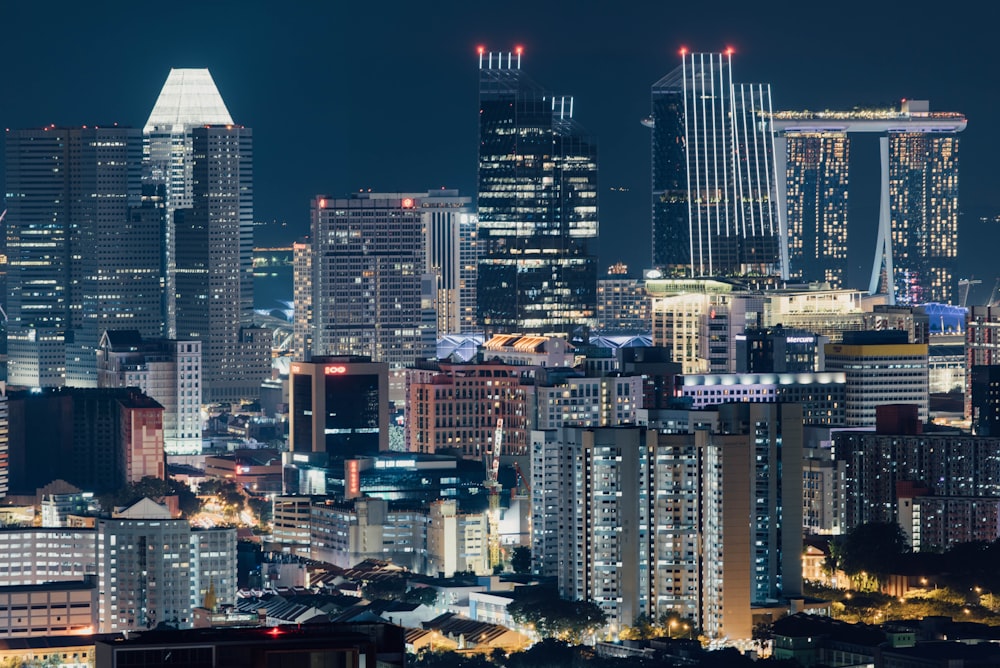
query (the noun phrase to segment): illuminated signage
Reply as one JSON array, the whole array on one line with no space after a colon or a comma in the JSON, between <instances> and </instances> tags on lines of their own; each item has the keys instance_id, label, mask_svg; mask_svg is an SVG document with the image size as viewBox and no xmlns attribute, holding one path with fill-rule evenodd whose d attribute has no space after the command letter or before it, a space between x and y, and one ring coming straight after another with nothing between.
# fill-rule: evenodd
<instances>
[{"instance_id":1,"label":"illuminated signage","mask_svg":"<svg viewBox=\"0 0 1000 668\"><path fill-rule=\"evenodd\" d=\"M411 198L403 198L402 201L402 208L409 209L414 207L414 200Z\"/></svg>"},{"instance_id":2,"label":"illuminated signage","mask_svg":"<svg viewBox=\"0 0 1000 668\"><path fill-rule=\"evenodd\" d=\"M294 373L299 373L301 368L299 365L293 365L295 364L291 365L291 371Z\"/></svg>"},{"instance_id":3,"label":"illuminated signage","mask_svg":"<svg viewBox=\"0 0 1000 668\"><path fill-rule=\"evenodd\" d=\"M308 462L309 460L308 455L302 454L293 454L293 461L298 462Z\"/></svg>"},{"instance_id":4,"label":"illuminated signage","mask_svg":"<svg viewBox=\"0 0 1000 668\"><path fill-rule=\"evenodd\" d=\"M330 365L324 367L324 373L327 375L334 375L343 374L347 372L347 367L340 365Z\"/></svg>"},{"instance_id":5,"label":"illuminated signage","mask_svg":"<svg viewBox=\"0 0 1000 668\"><path fill-rule=\"evenodd\" d=\"M787 337L786 340L787 343L813 343L815 338L811 337Z\"/></svg>"},{"instance_id":6,"label":"illuminated signage","mask_svg":"<svg viewBox=\"0 0 1000 668\"><path fill-rule=\"evenodd\" d=\"M360 495L360 466L358 460L353 459L345 461L346 471L345 481L346 489L345 497L349 498L354 498Z\"/></svg>"}]
</instances>

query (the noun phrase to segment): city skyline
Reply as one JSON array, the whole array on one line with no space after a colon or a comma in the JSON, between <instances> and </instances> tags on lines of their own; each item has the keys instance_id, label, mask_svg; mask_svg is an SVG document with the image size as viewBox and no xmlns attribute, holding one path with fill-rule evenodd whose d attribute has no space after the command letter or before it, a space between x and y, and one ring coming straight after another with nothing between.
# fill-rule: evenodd
<instances>
[{"instance_id":1,"label":"city skyline","mask_svg":"<svg viewBox=\"0 0 1000 668\"><path fill-rule=\"evenodd\" d=\"M468 111L476 106L476 46L503 51L521 43L533 78L576 98L579 120L601 144L601 269L622 258L636 271L649 261L649 132L638 122L649 113L649 86L679 64L679 47L708 51L734 47L741 80L771 82L774 109L848 109L858 104L889 106L904 97L931 100L933 108L965 112L971 127L964 135L961 198L967 228L975 217L1000 211L1000 197L991 192L987 164L1000 139L989 134L988 118L998 93L973 82L986 80L990 60L985 32L971 16L954 16L947 31L924 25L919 17L898 17L870 8L843 32L811 30L813 17L776 10L770 17L756 18L747 7L721 11L707 24L695 8L641 6L572 8L572 30L564 30L568 3L551 2L525 13L512 8L499 15L449 2L433 14L392 1L367 8L283 7L277 11L263 4L218 3L198 13L204 26L225 19L232 29L209 40L183 20L184 8L170 17L148 22L119 2L95 8L68 8L59 24L46 25L45 42L59 47L40 51L31 45L42 41L25 2L6 5L3 23L20 27L6 38L8 49L34 56L0 65L6 99L0 114L4 128L111 123L141 127L161 81L171 67L208 67L238 121L256 130L257 219L285 221L282 238L289 241L307 233L309 199L322 191L337 194L371 188L385 193L446 186L471 195L475 186L475 121ZM862 211L851 216L873 236L877 220L877 174L859 176L871 186L854 201ZM848 269L854 283L861 283L871 264L871 243ZM971 256L970 271L992 283L982 258ZM867 162L878 150L875 144L852 151ZM371 24L378 16L380 30L352 31L342 26ZM408 100L427 99L428 105L393 101L401 90ZM331 129L321 138L314 129L325 125ZM147 41L159 44L156 50L143 48Z\"/></svg>"}]
</instances>

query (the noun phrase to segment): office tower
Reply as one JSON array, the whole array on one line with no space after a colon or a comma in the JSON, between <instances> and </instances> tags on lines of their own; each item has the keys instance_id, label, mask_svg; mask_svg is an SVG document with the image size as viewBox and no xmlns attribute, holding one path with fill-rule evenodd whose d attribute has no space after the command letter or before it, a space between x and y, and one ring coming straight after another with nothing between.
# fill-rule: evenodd
<instances>
[{"instance_id":1,"label":"office tower","mask_svg":"<svg viewBox=\"0 0 1000 668\"><path fill-rule=\"evenodd\" d=\"M164 477L165 467L163 451L162 406L134 388L99 389L85 388L50 388L41 392L19 391L8 394L8 430L11 491L34 494L37 489L56 479L62 479L83 490L98 493L112 492L145 476Z\"/></svg>"},{"instance_id":2,"label":"office tower","mask_svg":"<svg viewBox=\"0 0 1000 668\"><path fill-rule=\"evenodd\" d=\"M672 275L705 276L787 276L787 260L782 242L784 226L780 209L776 206L770 85L732 84L732 50L721 53L690 53L682 49L681 65L651 86L652 114L644 123L652 129L652 264Z\"/></svg>"},{"instance_id":3,"label":"office tower","mask_svg":"<svg viewBox=\"0 0 1000 668\"><path fill-rule=\"evenodd\" d=\"M174 209L175 252L175 308L177 339L201 340L203 400L207 402L233 402L258 396L261 381L270 376L271 343L269 330L253 327L252 243L253 184L252 179L252 130L239 126L205 126L191 129L189 133L191 143L192 207Z\"/></svg>"},{"instance_id":4,"label":"office tower","mask_svg":"<svg viewBox=\"0 0 1000 668\"><path fill-rule=\"evenodd\" d=\"M163 258L166 274L166 336L176 337L175 296L176 246L174 212L178 209L192 207L194 202L193 175L193 150L192 129L208 125L232 125L233 121L207 69L171 69L143 130L144 182L164 188L165 224Z\"/></svg>"},{"instance_id":5,"label":"office tower","mask_svg":"<svg viewBox=\"0 0 1000 668\"><path fill-rule=\"evenodd\" d=\"M968 124L962 113L930 111L928 101L904 100L898 109L858 109L853 111L779 112L773 115L778 171L788 178L779 182L779 197L787 205L791 276L808 280L829 280L836 285L846 280L850 142L853 134L875 134L879 136L881 176L878 232L869 292L876 293L883 283L890 303L916 304L931 301L952 301L955 295L954 274L957 255L958 211L958 135Z\"/></svg>"},{"instance_id":6,"label":"office tower","mask_svg":"<svg viewBox=\"0 0 1000 668\"><path fill-rule=\"evenodd\" d=\"M906 332L893 330L867 332L845 332L842 344L825 344L826 371L844 371L846 383L846 425L851 426L875 426L877 407L886 404L912 404L918 406L920 420L926 422L928 418L929 393L928 362L928 344L908 343Z\"/></svg>"},{"instance_id":7,"label":"office tower","mask_svg":"<svg viewBox=\"0 0 1000 668\"><path fill-rule=\"evenodd\" d=\"M389 450L388 365L362 356L316 356L309 362L293 362L290 369L289 447L292 452L325 452L332 456L349 457Z\"/></svg>"},{"instance_id":8,"label":"office tower","mask_svg":"<svg viewBox=\"0 0 1000 668\"><path fill-rule=\"evenodd\" d=\"M163 406L163 449L167 455L201 454L201 354L202 342L197 340L182 341L162 339L145 339L135 330L108 330L102 336L97 352L98 386L102 388L115 388L136 387Z\"/></svg>"},{"instance_id":9,"label":"office tower","mask_svg":"<svg viewBox=\"0 0 1000 668\"><path fill-rule=\"evenodd\" d=\"M457 190L443 190L429 191L421 203L426 233L426 271L435 277L435 289L434 307L436 314L436 330L439 336L451 333L480 332L476 314L476 288L481 245L478 238L478 219L473 209L470 197L461 197Z\"/></svg>"},{"instance_id":10,"label":"office tower","mask_svg":"<svg viewBox=\"0 0 1000 668\"><path fill-rule=\"evenodd\" d=\"M478 213L484 251L479 265L478 290L478 316L481 326L490 333L566 333L581 325L592 325L595 317L597 268L596 258L588 252L588 243L598 235L597 148L574 118L574 102L571 96L552 95L527 78L521 70L521 48L514 53L488 53L479 49L479 130Z\"/></svg>"},{"instance_id":11,"label":"office tower","mask_svg":"<svg viewBox=\"0 0 1000 668\"><path fill-rule=\"evenodd\" d=\"M5 220L9 266L8 335L8 379L12 384L36 387L70 385L96 387L94 353L101 330L111 324L138 329L148 336L162 335L162 217L152 192L143 203L141 183L141 139L137 130L122 128L50 128L9 131L6 138L8 210Z\"/></svg>"},{"instance_id":12,"label":"office tower","mask_svg":"<svg viewBox=\"0 0 1000 668\"><path fill-rule=\"evenodd\" d=\"M296 284L307 280L312 286L310 327L298 325L297 332L307 331L312 337L311 350L304 352L303 357L330 355L364 355L395 368L405 367L416 359L433 355L432 317L433 285L422 280L427 272L424 238L425 204L432 205L433 194L406 194L357 193L342 199L320 196L313 199L310 259L306 261L299 252L296 269L312 270L308 277L296 272Z\"/></svg>"},{"instance_id":13,"label":"office tower","mask_svg":"<svg viewBox=\"0 0 1000 668\"><path fill-rule=\"evenodd\" d=\"M965 419L970 420L974 428L988 428L995 418L999 404L995 403L992 379L998 374L993 368L1000 368L1000 309L992 306L974 306L969 309L965 327Z\"/></svg>"}]
</instances>

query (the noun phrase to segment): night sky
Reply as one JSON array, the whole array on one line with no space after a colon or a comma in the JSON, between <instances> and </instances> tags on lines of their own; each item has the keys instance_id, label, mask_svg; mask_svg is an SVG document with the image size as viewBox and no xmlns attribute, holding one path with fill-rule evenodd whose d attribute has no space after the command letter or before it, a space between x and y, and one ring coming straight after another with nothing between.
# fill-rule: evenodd
<instances>
[{"instance_id":1,"label":"night sky","mask_svg":"<svg viewBox=\"0 0 1000 668\"><path fill-rule=\"evenodd\" d=\"M961 145L962 258L966 269L991 287L1000 267L989 259L1000 236L1000 223L980 225L978 217L1000 215L1000 198L993 156L1000 155L1000 133L995 124L1000 94L993 18L977 13L969 3L935 3L933 12L909 3L716 2L557 0L485 2L447 0L349 3L338 0L319 2L49 2L0 0L0 127L113 123L142 126L171 67L209 67L235 121L255 130L255 219L288 223L263 229L258 243L290 242L308 231L308 202L315 193L341 194L361 188L388 191L456 187L472 195L476 184L477 44L501 51L524 45L523 69L547 90L576 97L576 117L600 143L601 267L622 259L638 270L649 262L649 134L639 121L649 113L649 86L678 64L678 48L709 52L734 47L734 82L771 83L775 109L820 109L896 103L900 98L930 99L932 110L964 112L970 120ZM852 220L858 260L851 274L866 283L872 253L865 228L877 224L877 144L856 144Z\"/></svg>"}]
</instances>

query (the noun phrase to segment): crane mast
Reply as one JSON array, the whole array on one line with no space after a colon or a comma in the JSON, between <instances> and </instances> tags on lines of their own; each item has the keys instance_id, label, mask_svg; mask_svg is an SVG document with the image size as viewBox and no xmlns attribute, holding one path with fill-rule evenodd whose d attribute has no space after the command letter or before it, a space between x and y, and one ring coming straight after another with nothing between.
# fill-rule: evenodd
<instances>
[{"instance_id":1,"label":"crane mast","mask_svg":"<svg viewBox=\"0 0 1000 668\"><path fill-rule=\"evenodd\" d=\"M498 418L494 436L487 450L486 471L486 485L488 493L488 548L489 568L492 570L503 564L502 559L499 526L500 486L498 479L500 460L500 455L503 437L503 418Z\"/></svg>"}]
</instances>

